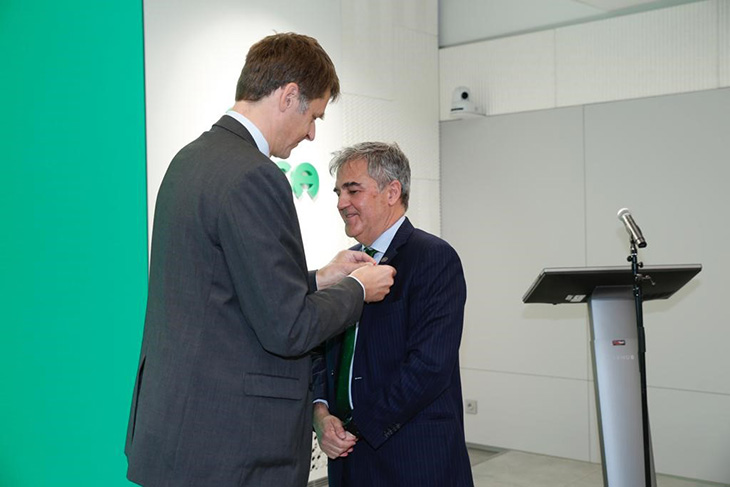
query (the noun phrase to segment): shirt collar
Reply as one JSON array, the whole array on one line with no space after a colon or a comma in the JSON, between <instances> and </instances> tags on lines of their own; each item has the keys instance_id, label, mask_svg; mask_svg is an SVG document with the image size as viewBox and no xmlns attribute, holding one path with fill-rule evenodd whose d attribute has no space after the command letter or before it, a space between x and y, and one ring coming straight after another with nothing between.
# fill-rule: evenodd
<instances>
[{"instance_id":1,"label":"shirt collar","mask_svg":"<svg viewBox=\"0 0 730 487\"><path fill-rule=\"evenodd\" d=\"M263 153L266 157L270 157L269 149L269 145L262 133L255 125L253 122L238 112L231 109L226 112L226 115L230 116L241 123L250 133L253 137L259 151Z\"/></svg>"},{"instance_id":2,"label":"shirt collar","mask_svg":"<svg viewBox=\"0 0 730 487\"><path fill-rule=\"evenodd\" d=\"M377 238L369 247L378 250L374 258L378 263L390 245L395 235L405 219L405 215L404 215Z\"/></svg>"}]
</instances>

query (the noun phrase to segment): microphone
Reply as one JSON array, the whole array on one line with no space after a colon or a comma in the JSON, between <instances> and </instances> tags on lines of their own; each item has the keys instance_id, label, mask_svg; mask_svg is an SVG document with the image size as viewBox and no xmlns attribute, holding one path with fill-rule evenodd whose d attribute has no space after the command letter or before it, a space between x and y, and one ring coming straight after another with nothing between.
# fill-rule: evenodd
<instances>
[{"instance_id":1,"label":"microphone","mask_svg":"<svg viewBox=\"0 0 730 487\"><path fill-rule=\"evenodd\" d=\"M632 239L637 245L639 248L643 248L647 246L647 242L644 238L640 229L634 220L628 208L623 208L618 211L617 218L623 222L627 231L630 235Z\"/></svg>"}]
</instances>

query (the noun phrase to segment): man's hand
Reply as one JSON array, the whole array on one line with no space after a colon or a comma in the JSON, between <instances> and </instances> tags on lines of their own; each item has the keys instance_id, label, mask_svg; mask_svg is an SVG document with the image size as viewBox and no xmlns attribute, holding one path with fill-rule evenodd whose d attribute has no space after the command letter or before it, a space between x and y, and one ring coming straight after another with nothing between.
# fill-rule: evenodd
<instances>
[{"instance_id":1,"label":"man's hand","mask_svg":"<svg viewBox=\"0 0 730 487\"><path fill-rule=\"evenodd\" d=\"M389 293L390 288L393 284L396 271L392 266L386 265L365 265L362 267L358 268L350 274L361 282L365 289L365 302L374 302L381 301Z\"/></svg>"},{"instance_id":2,"label":"man's hand","mask_svg":"<svg viewBox=\"0 0 730 487\"><path fill-rule=\"evenodd\" d=\"M330 414L326 404L317 402L314 406L313 422L318 441L320 448L329 458L334 460L339 457L345 457L352 452L357 439L355 436L345 430L340 419Z\"/></svg>"},{"instance_id":3,"label":"man's hand","mask_svg":"<svg viewBox=\"0 0 730 487\"><path fill-rule=\"evenodd\" d=\"M316 272L317 289L323 289L338 283L340 280L349 275L355 270L362 266L375 264L375 260L363 252L359 251L343 250L338 253L328 264Z\"/></svg>"}]
</instances>

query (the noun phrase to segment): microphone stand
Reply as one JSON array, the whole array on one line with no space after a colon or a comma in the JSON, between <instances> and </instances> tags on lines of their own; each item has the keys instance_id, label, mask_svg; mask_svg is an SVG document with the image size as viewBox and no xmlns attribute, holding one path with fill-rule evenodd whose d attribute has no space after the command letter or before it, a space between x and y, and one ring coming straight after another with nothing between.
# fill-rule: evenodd
<instances>
[{"instance_id":1,"label":"microphone stand","mask_svg":"<svg viewBox=\"0 0 730 487\"><path fill-rule=\"evenodd\" d=\"M627 259L631 264L633 279L633 290L635 301L638 342L638 349L640 376L640 384L642 408L643 443L644 457L645 487L652 487L650 439L648 416L647 388L646 377L645 353L646 349L645 336L643 322L643 312L642 305L643 301L642 290L642 282L646 277L638 272L644 263L638 262L636 242L632 236L630 243L630 247L631 253Z\"/></svg>"}]
</instances>

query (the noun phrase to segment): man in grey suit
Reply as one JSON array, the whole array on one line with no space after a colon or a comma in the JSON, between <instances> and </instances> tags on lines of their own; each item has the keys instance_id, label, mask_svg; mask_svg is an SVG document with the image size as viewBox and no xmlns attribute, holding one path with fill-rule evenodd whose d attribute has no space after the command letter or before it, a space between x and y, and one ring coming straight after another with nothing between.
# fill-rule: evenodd
<instances>
[{"instance_id":1,"label":"man in grey suit","mask_svg":"<svg viewBox=\"0 0 730 487\"><path fill-rule=\"evenodd\" d=\"M251 47L237 85L235 106L207 132L181 150L172 161L162 183L156 204L145 327L125 447L128 462L127 478L146 487L304 486L308 480L312 427L311 349L357 320L364 303L382 300L393 282L394 268L380 266L360 252L340 252L329 265L315 272L308 272L290 185L280 169L269 158L270 154L285 159L301 140L315 138L315 120L322 118L328 101L339 96L339 83L332 61L314 38L290 33L270 36Z\"/></svg>"}]
</instances>

